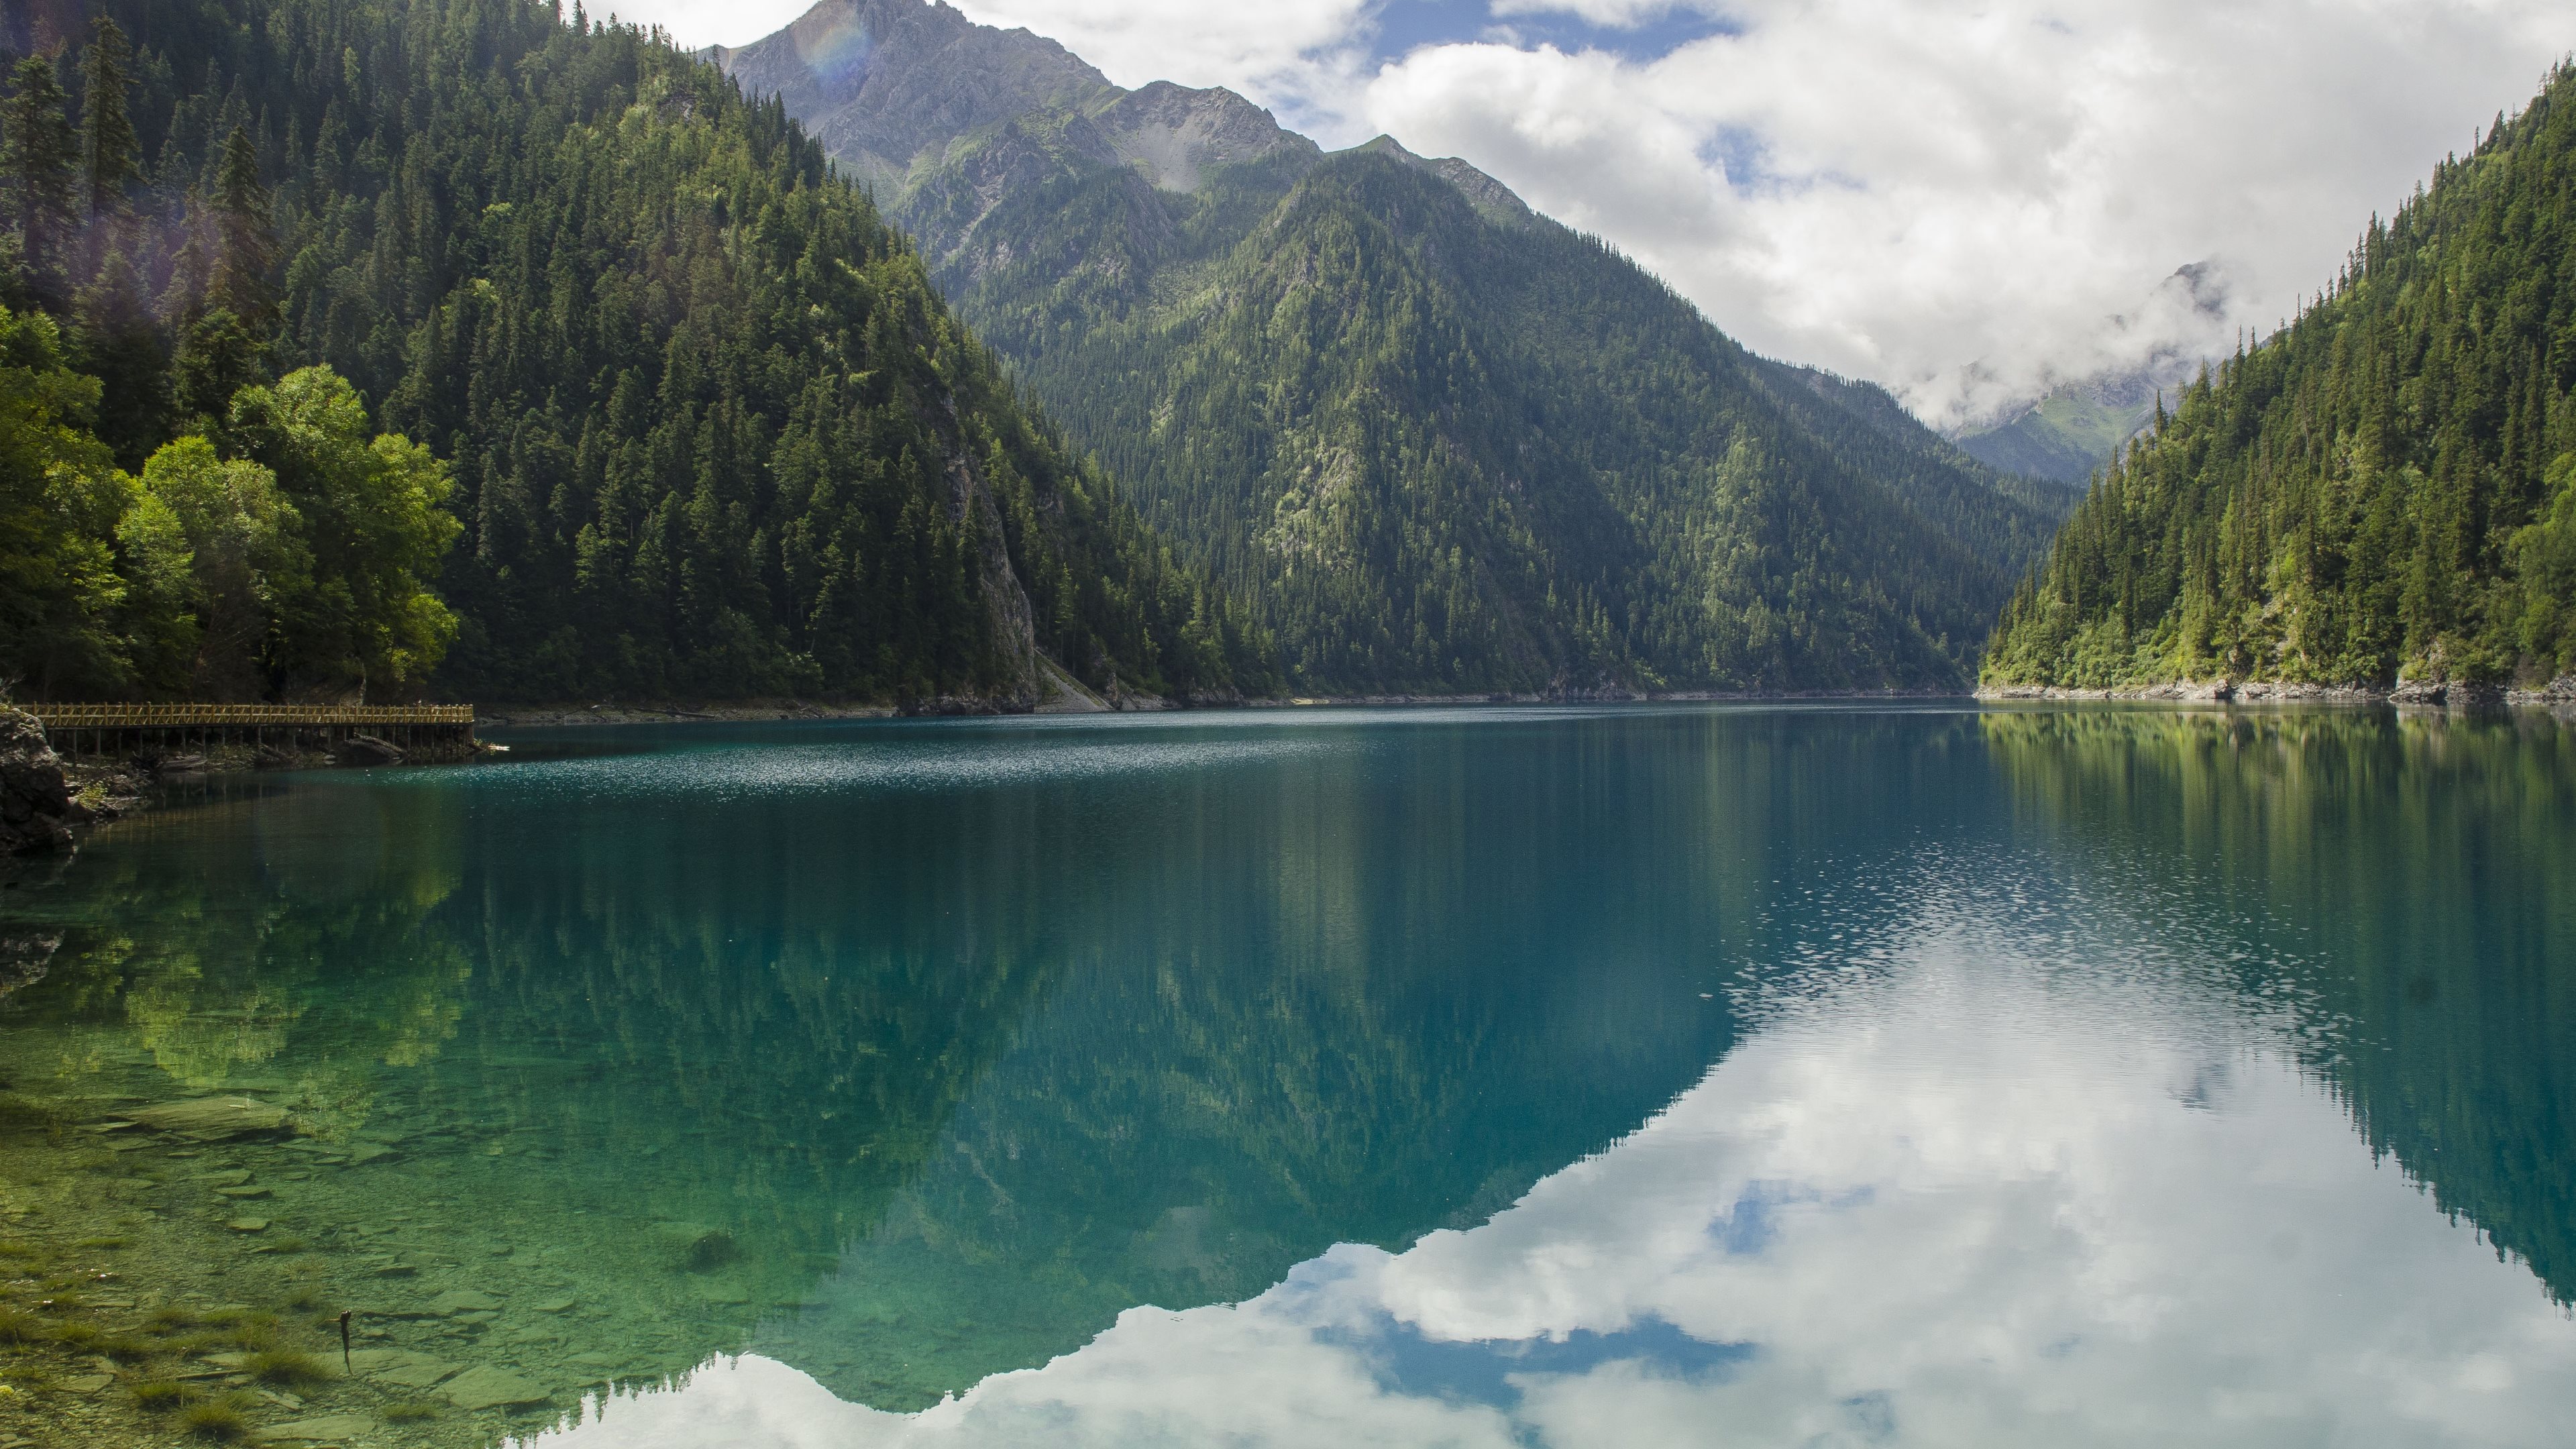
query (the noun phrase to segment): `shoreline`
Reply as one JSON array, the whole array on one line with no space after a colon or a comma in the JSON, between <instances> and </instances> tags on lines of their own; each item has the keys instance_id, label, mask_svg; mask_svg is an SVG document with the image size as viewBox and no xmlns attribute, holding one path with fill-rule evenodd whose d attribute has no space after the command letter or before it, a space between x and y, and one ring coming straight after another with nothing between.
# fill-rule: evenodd
<instances>
[{"instance_id":1,"label":"shoreline","mask_svg":"<svg viewBox=\"0 0 2576 1449\"><path fill-rule=\"evenodd\" d=\"M1614 703L1727 703L1932 700L1961 700L1973 697L1968 689L1932 690L1762 691L1629 691L1410 693L1217 698L1176 702L1148 696L1130 696L1122 708L1076 709L1014 707L1012 703L948 696L907 706L878 703L819 703L799 700L671 701L631 704L504 703L478 707L477 727L548 728L601 724L729 723L1068 714L1215 712L1333 708L1402 707L1557 706Z\"/></svg>"},{"instance_id":2,"label":"shoreline","mask_svg":"<svg viewBox=\"0 0 2576 1449\"><path fill-rule=\"evenodd\" d=\"M2484 683L2401 680L2393 686L2359 684L2337 685L2250 680L2182 681L2092 689L2033 684L1988 684L1979 686L1972 696L1982 702L2155 702L2221 704L2291 704L2384 705L2461 710L2504 708L2576 708L2576 676L2563 676L2539 687L2510 687Z\"/></svg>"}]
</instances>

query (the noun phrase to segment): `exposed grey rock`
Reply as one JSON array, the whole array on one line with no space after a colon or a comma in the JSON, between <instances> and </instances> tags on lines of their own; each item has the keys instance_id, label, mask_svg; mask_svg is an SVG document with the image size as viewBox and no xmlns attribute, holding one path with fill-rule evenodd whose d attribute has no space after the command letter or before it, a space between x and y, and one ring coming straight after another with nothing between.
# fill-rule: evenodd
<instances>
[{"instance_id":1,"label":"exposed grey rock","mask_svg":"<svg viewBox=\"0 0 2576 1449\"><path fill-rule=\"evenodd\" d=\"M27 854L70 849L73 807L61 762L47 742L42 725L29 713L0 705L0 854Z\"/></svg>"},{"instance_id":2,"label":"exposed grey rock","mask_svg":"<svg viewBox=\"0 0 2576 1449\"><path fill-rule=\"evenodd\" d=\"M1506 186L1459 157L1431 159L1413 154L1391 136L1382 134L1357 148L1364 152L1387 155L1406 164L1442 177L1461 192L1486 219L1507 225L1519 225L1532 221L1534 214L1524 201Z\"/></svg>"},{"instance_id":3,"label":"exposed grey rock","mask_svg":"<svg viewBox=\"0 0 2576 1449\"><path fill-rule=\"evenodd\" d=\"M1004 31L975 24L950 6L913 0L823 0L789 26L747 47L713 47L705 53L754 95L775 94L842 165L885 192L895 192L918 162L932 162L953 140L1037 111L1061 108L1080 110L1120 94L1099 71L1053 42L1023 30Z\"/></svg>"},{"instance_id":4,"label":"exposed grey rock","mask_svg":"<svg viewBox=\"0 0 2576 1449\"><path fill-rule=\"evenodd\" d=\"M962 241L997 204L1062 174L1064 156L1134 168L1151 188L1184 193L1197 191L1211 171L1284 153L1321 156L1312 140L1281 128L1272 114L1233 91L1156 82L1130 93L1055 42L1021 29L1007 31L975 24L947 5L914 0L823 0L788 27L751 45L704 52L754 95L775 94L841 165L869 181L916 237ZM1454 163L1489 192L1509 193L1462 162ZM935 193L920 193L921 185L945 169Z\"/></svg>"},{"instance_id":5,"label":"exposed grey rock","mask_svg":"<svg viewBox=\"0 0 2576 1449\"><path fill-rule=\"evenodd\" d=\"M1140 167L1159 189L1185 193L1197 192L1208 172L1286 152L1315 152L1313 142L1282 129L1270 112L1225 88L1194 89L1159 80L1122 97L1092 118L1118 161Z\"/></svg>"}]
</instances>

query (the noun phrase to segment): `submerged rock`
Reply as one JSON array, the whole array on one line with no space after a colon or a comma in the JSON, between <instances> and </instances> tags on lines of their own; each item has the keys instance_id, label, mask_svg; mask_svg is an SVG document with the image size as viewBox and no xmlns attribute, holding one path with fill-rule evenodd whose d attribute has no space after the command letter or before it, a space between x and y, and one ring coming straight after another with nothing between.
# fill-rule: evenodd
<instances>
[{"instance_id":1,"label":"submerged rock","mask_svg":"<svg viewBox=\"0 0 2576 1449\"><path fill-rule=\"evenodd\" d=\"M552 1395L544 1386L517 1373L489 1366L472 1368L448 1381L440 1392L459 1408L471 1411L485 1409L529 1406L547 1403Z\"/></svg>"},{"instance_id":2,"label":"submerged rock","mask_svg":"<svg viewBox=\"0 0 2576 1449\"><path fill-rule=\"evenodd\" d=\"M214 1097L162 1104L127 1114L136 1122L156 1130L188 1134L215 1135L237 1135L278 1132L285 1127L288 1115L283 1108L241 1097Z\"/></svg>"},{"instance_id":3,"label":"submerged rock","mask_svg":"<svg viewBox=\"0 0 2576 1449\"><path fill-rule=\"evenodd\" d=\"M59 949L62 938L59 933L28 933L0 937L0 998L42 979L46 974L53 956Z\"/></svg>"},{"instance_id":4,"label":"submerged rock","mask_svg":"<svg viewBox=\"0 0 2576 1449\"><path fill-rule=\"evenodd\" d=\"M459 1373L462 1366L427 1354L401 1349L366 1349L349 1354L349 1366L353 1372L392 1386L420 1390L429 1389Z\"/></svg>"},{"instance_id":5,"label":"submerged rock","mask_svg":"<svg viewBox=\"0 0 2576 1449\"><path fill-rule=\"evenodd\" d=\"M497 1311L501 1305L490 1295L472 1289L457 1289L441 1294L428 1305L428 1312L440 1316L454 1316L460 1314Z\"/></svg>"},{"instance_id":6,"label":"submerged rock","mask_svg":"<svg viewBox=\"0 0 2576 1449\"><path fill-rule=\"evenodd\" d=\"M263 1442L303 1442L356 1440L371 1434L379 1427L375 1421L356 1415L343 1413L292 1421L264 1427L254 1431L254 1437Z\"/></svg>"},{"instance_id":7,"label":"submerged rock","mask_svg":"<svg viewBox=\"0 0 2576 1449\"><path fill-rule=\"evenodd\" d=\"M652 1232L666 1244L678 1270L695 1273L708 1272L736 1261L741 1256L739 1245L728 1231L699 1224L671 1222L655 1224Z\"/></svg>"}]
</instances>

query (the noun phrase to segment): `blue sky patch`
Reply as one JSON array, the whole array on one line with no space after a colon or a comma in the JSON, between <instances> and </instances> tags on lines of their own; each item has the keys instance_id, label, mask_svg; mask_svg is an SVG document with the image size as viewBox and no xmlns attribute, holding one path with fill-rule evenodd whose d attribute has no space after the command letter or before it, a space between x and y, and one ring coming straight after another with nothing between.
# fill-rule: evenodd
<instances>
[{"instance_id":1,"label":"blue sky patch","mask_svg":"<svg viewBox=\"0 0 2576 1449\"><path fill-rule=\"evenodd\" d=\"M1757 1346L1747 1343L1713 1343L1697 1339L1663 1319L1650 1317L1611 1333L1577 1330L1560 1339L1450 1341L1425 1337L1418 1328L1382 1313L1370 1332L1318 1329L1316 1339L1360 1351L1380 1384L1391 1392L1509 1408L1520 1396L1507 1379L1515 1374L1580 1374L1612 1362L1634 1362L1660 1376L1700 1380L1720 1377L1755 1356Z\"/></svg>"},{"instance_id":2,"label":"blue sky patch","mask_svg":"<svg viewBox=\"0 0 2576 1449\"><path fill-rule=\"evenodd\" d=\"M1372 16L1371 59L1379 64L1395 60L1422 46L1494 40L1530 49L1545 44L1566 52L1601 51L1634 63L1657 60L1688 43L1714 35L1739 33L1740 28L1693 6L1677 5L1649 17L1632 27L1606 27L1567 13L1525 13L1496 18L1491 12L1489 0L1388 0Z\"/></svg>"}]
</instances>

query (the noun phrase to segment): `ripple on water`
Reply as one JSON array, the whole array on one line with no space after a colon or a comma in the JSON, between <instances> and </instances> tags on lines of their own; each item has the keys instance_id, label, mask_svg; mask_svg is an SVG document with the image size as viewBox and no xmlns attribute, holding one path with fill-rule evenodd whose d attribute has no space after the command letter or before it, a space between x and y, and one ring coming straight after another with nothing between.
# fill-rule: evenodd
<instances>
[{"instance_id":1,"label":"ripple on water","mask_svg":"<svg viewBox=\"0 0 2576 1449\"><path fill-rule=\"evenodd\" d=\"M476 775L471 784L533 798L670 797L737 800L848 793L921 793L1036 786L1234 768L1348 749L1348 742L1309 738L1082 741L1038 744L1026 738L967 735L939 742L847 740L813 744L727 747L662 753L532 761ZM455 782L402 776L393 783L450 788Z\"/></svg>"}]
</instances>

